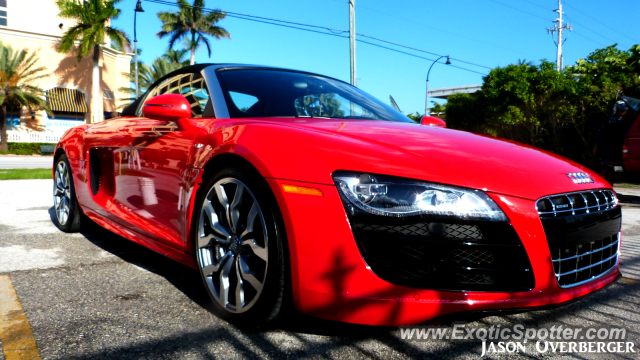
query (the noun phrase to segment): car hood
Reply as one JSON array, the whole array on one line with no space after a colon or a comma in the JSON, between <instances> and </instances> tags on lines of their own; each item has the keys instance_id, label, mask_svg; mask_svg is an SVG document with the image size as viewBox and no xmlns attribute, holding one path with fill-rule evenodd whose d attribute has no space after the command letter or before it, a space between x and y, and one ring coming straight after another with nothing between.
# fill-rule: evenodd
<instances>
[{"instance_id":1,"label":"car hood","mask_svg":"<svg viewBox=\"0 0 640 360\"><path fill-rule=\"evenodd\" d=\"M336 170L368 171L484 190L490 192L520 197L534 200L546 195L590 189L611 187L605 180L584 166L549 152L512 141L451 129L430 127L417 124L380 121L346 120L341 121L312 119L308 120L286 120L286 125L322 132L339 141L330 141L332 149L325 149L334 153L332 167ZM566 174L572 172L585 172L594 179L594 183L576 185Z\"/></svg>"}]
</instances>

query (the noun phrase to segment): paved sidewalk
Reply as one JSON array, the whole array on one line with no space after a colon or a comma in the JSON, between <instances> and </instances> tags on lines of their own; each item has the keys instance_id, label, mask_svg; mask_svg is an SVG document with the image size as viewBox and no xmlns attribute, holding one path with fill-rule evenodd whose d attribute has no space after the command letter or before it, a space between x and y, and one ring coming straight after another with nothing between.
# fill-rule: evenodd
<instances>
[{"instance_id":1,"label":"paved sidewalk","mask_svg":"<svg viewBox=\"0 0 640 360\"><path fill-rule=\"evenodd\" d=\"M622 207L622 253L620 263L621 271L624 277L640 280L640 188L624 188L614 187Z\"/></svg>"},{"instance_id":2,"label":"paved sidewalk","mask_svg":"<svg viewBox=\"0 0 640 360\"><path fill-rule=\"evenodd\" d=\"M53 162L53 156L0 156L0 169L12 169L25 168L29 169L44 168L52 168Z\"/></svg>"}]
</instances>

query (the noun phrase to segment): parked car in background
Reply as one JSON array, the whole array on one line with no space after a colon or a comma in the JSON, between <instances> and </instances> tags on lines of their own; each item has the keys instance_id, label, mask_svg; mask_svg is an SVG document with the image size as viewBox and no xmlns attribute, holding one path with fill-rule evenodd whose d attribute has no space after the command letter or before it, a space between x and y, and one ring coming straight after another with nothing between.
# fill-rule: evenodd
<instances>
[{"instance_id":1,"label":"parked car in background","mask_svg":"<svg viewBox=\"0 0 640 360\"><path fill-rule=\"evenodd\" d=\"M630 127L625 139L622 151L622 166L625 172L632 173L640 173L640 100L622 95L621 99L625 101L634 112L635 119Z\"/></svg>"},{"instance_id":2,"label":"parked car in background","mask_svg":"<svg viewBox=\"0 0 640 360\"><path fill-rule=\"evenodd\" d=\"M260 324L276 319L289 302L298 312L321 318L353 323L392 326L417 324L448 313L534 309L557 306L593 292L617 280L619 273L621 210L615 193L606 181L586 167L540 149L497 138L416 123L384 103L343 81L303 71L233 64L197 64L165 75L118 118L70 129L57 145L53 166L55 223L63 231L78 231L86 217L113 232L198 270L218 316L239 324Z\"/></svg>"}]
</instances>

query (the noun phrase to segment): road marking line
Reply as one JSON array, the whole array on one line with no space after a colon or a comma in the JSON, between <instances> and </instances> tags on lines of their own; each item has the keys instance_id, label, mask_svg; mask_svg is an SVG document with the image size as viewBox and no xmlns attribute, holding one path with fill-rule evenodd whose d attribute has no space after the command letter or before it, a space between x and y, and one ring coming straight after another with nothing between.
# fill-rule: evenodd
<instances>
[{"instance_id":1,"label":"road marking line","mask_svg":"<svg viewBox=\"0 0 640 360\"><path fill-rule=\"evenodd\" d=\"M640 280L633 279L625 277L622 277L620 280L620 281L630 283L636 284L640 284Z\"/></svg>"},{"instance_id":2,"label":"road marking line","mask_svg":"<svg viewBox=\"0 0 640 360\"><path fill-rule=\"evenodd\" d=\"M35 340L26 316L23 310L10 278L8 275L0 275L0 340L2 343L2 349L6 360L22 359L37 360L41 359Z\"/></svg>"}]
</instances>

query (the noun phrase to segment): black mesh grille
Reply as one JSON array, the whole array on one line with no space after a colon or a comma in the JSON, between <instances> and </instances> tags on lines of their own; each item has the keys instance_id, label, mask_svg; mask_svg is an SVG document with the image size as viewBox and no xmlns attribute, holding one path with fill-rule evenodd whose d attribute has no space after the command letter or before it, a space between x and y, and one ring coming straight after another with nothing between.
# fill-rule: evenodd
<instances>
[{"instance_id":1,"label":"black mesh grille","mask_svg":"<svg viewBox=\"0 0 640 360\"><path fill-rule=\"evenodd\" d=\"M550 196L538 200L536 205L545 231L553 263L554 272L559 286L564 287L576 286L598 278L611 270L617 265L619 256L619 235L621 224L621 211L614 193L609 190L594 190L581 192Z\"/></svg>"},{"instance_id":2,"label":"black mesh grille","mask_svg":"<svg viewBox=\"0 0 640 360\"><path fill-rule=\"evenodd\" d=\"M533 289L535 281L528 257L513 227L507 223L455 220L416 216L409 218L389 218L360 213L349 214L349 219L356 242L364 259L373 272L381 278L391 283L408 287L447 290L486 291L527 291Z\"/></svg>"},{"instance_id":3,"label":"black mesh grille","mask_svg":"<svg viewBox=\"0 0 640 360\"><path fill-rule=\"evenodd\" d=\"M94 151L90 151L89 160L89 165L91 191L94 196L99 192L100 186L100 178L101 174L100 163L97 155Z\"/></svg>"}]
</instances>

